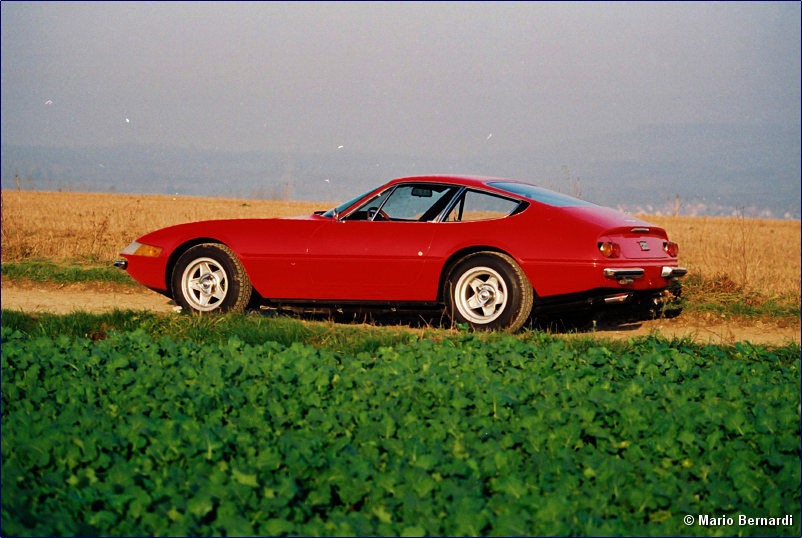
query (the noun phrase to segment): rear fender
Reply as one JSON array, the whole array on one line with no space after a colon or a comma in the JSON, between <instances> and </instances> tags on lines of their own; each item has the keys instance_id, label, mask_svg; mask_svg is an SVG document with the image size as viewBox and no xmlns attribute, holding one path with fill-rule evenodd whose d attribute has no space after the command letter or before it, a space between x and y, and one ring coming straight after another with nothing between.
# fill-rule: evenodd
<instances>
[{"instance_id":1,"label":"rear fender","mask_svg":"<svg viewBox=\"0 0 802 538\"><path fill-rule=\"evenodd\" d=\"M509 253L498 247L486 246L471 246L457 251L450 256L445 263L441 271L438 286L437 302L444 302L444 289L446 280L453 269L463 258L472 254L480 252L497 252L511 257L520 265L522 263ZM535 296L537 296L536 289Z\"/></svg>"}]
</instances>

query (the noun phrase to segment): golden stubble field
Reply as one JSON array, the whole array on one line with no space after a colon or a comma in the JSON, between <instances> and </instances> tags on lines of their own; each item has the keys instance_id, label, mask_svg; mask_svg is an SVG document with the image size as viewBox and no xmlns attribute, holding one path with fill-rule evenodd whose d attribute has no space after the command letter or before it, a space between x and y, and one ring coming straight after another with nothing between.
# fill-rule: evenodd
<instances>
[{"instance_id":1,"label":"golden stubble field","mask_svg":"<svg viewBox=\"0 0 802 538\"><path fill-rule=\"evenodd\" d=\"M2 191L2 262L36 258L92 260L112 262L121 250L134 239L152 230L179 223L216 218L260 218L297 216L332 207L336 202L315 203L191 197L181 196L29 191ZM665 228L670 238L680 244L680 263L705 281L728 281L765 296L800 296L802 230L799 221L673 216L640 216L646 220Z\"/></svg>"},{"instance_id":2,"label":"golden stubble field","mask_svg":"<svg viewBox=\"0 0 802 538\"><path fill-rule=\"evenodd\" d=\"M118 258L118 253L133 240L147 232L171 225L207 219L288 217L308 214L316 210L327 209L336 205L323 203L246 200L159 195L137 195L93 193L31 191L2 191L2 261L15 261L29 258L76 259L84 258L111 261Z\"/></svg>"}]
</instances>

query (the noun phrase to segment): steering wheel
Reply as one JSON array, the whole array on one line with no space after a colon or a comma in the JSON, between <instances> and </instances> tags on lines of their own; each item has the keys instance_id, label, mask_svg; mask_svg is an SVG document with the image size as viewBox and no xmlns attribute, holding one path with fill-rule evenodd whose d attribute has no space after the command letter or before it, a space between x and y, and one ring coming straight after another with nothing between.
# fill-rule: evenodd
<instances>
[{"instance_id":1,"label":"steering wheel","mask_svg":"<svg viewBox=\"0 0 802 538\"><path fill-rule=\"evenodd\" d=\"M367 215L369 220L375 221L379 220L388 221L390 220L389 216L383 211L378 209L377 207L372 207L367 210Z\"/></svg>"}]
</instances>

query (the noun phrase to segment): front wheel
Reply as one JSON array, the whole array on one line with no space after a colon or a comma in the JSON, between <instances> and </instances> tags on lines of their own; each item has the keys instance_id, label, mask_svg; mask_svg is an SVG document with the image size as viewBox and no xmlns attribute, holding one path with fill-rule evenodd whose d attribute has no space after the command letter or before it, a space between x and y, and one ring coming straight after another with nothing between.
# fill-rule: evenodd
<instances>
[{"instance_id":1,"label":"front wheel","mask_svg":"<svg viewBox=\"0 0 802 538\"><path fill-rule=\"evenodd\" d=\"M187 310L199 312L209 312L244 311L252 295L252 287L243 267L231 249L224 245L213 243L206 243L192 247L179 257L172 274L172 287L174 299L178 305Z\"/></svg>"},{"instance_id":2,"label":"front wheel","mask_svg":"<svg viewBox=\"0 0 802 538\"><path fill-rule=\"evenodd\" d=\"M481 252L464 257L451 271L445 283L444 295L447 314L457 323L467 323L475 329L506 329L512 331L518 330L527 320L531 312L534 294L533 289L522 269L509 255L495 252Z\"/></svg>"}]
</instances>

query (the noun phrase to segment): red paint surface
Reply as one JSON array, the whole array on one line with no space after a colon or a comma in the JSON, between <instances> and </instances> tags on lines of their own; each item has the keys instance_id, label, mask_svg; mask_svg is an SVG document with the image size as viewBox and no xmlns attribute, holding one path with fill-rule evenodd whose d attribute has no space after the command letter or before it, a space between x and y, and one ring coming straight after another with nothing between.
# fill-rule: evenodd
<instances>
[{"instance_id":1,"label":"red paint surface","mask_svg":"<svg viewBox=\"0 0 802 538\"><path fill-rule=\"evenodd\" d=\"M665 231L639 219L600 206L556 207L529 200L485 185L487 178L433 176L393 180L385 187L402 182L421 181L455 184L504 194L508 197L528 201L530 206L521 213L501 219L470 222L439 222L342 221L316 215L294 219L247 219L206 221L179 225L148 233L137 242L163 247L162 256L155 258L127 255L129 275L153 289L167 290L169 256L179 247L199 239L227 244L241 260L255 289L265 298L290 299L372 301L436 301L445 264L460 250L479 248L506 252L520 264L538 296L543 297L586 291L603 287L630 290L662 289L669 283L659 275L663 266L677 266L677 260L663 252L662 243L668 239ZM626 268L643 267L646 275L625 286L603 276L604 267ZM619 258L604 258L596 247L600 241L614 241L621 246ZM649 228L649 232L631 232L636 227ZM644 241L649 250L642 249L640 241Z\"/></svg>"}]
</instances>

